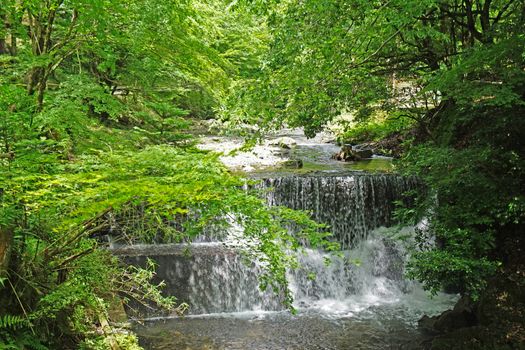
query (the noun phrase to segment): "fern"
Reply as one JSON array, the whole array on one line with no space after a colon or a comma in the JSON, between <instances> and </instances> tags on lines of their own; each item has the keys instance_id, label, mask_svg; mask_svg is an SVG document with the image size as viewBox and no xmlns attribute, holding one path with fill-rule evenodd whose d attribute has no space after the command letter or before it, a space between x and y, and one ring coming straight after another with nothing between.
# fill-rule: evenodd
<instances>
[{"instance_id":1,"label":"fern","mask_svg":"<svg viewBox=\"0 0 525 350\"><path fill-rule=\"evenodd\" d=\"M12 336L4 334L3 335L0 330L0 349L5 350L49 350L49 348L43 345L33 334L27 333L23 333Z\"/></svg>"},{"instance_id":2,"label":"fern","mask_svg":"<svg viewBox=\"0 0 525 350\"><path fill-rule=\"evenodd\" d=\"M48 347L43 345L40 340L37 339L33 336L26 336L22 338L22 344L21 344L23 349L42 350L49 350L49 348Z\"/></svg>"},{"instance_id":3,"label":"fern","mask_svg":"<svg viewBox=\"0 0 525 350\"><path fill-rule=\"evenodd\" d=\"M5 315L0 316L0 330L15 330L20 329L29 325L29 324L28 320L20 316L7 314Z\"/></svg>"}]
</instances>

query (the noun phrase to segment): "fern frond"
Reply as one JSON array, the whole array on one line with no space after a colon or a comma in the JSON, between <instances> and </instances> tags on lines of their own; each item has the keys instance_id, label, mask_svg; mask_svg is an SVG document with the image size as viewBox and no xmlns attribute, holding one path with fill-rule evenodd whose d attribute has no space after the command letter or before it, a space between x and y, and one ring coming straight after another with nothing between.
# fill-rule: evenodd
<instances>
[{"instance_id":1,"label":"fern frond","mask_svg":"<svg viewBox=\"0 0 525 350\"><path fill-rule=\"evenodd\" d=\"M49 348L48 347L43 345L40 340L37 339L33 336L27 336L29 337L24 337L23 341L24 349L41 350L49 350Z\"/></svg>"},{"instance_id":2,"label":"fern frond","mask_svg":"<svg viewBox=\"0 0 525 350\"><path fill-rule=\"evenodd\" d=\"M0 316L0 330L16 330L30 325L27 319L23 317L17 315L13 315L8 314Z\"/></svg>"}]
</instances>

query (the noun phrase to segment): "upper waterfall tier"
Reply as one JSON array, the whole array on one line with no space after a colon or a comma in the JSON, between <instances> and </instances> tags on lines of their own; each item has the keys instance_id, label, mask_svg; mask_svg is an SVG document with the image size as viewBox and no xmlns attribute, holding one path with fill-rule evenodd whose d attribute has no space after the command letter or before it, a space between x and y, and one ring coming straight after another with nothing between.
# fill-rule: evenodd
<instances>
[{"instance_id":1,"label":"upper waterfall tier","mask_svg":"<svg viewBox=\"0 0 525 350\"><path fill-rule=\"evenodd\" d=\"M350 247L363 240L371 230L383 226L390 226L393 222L393 212L395 208L394 201L407 201L405 192L415 189L419 186L418 179L390 174L377 174L353 173L349 174L289 176L263 179L260 185L256 186L261 189L269 189L263 192L269 205L282 205L290 208L310 211L315 220L329 225L331 231L339 242L345 247Z\"/></svg>"}]
</instances>

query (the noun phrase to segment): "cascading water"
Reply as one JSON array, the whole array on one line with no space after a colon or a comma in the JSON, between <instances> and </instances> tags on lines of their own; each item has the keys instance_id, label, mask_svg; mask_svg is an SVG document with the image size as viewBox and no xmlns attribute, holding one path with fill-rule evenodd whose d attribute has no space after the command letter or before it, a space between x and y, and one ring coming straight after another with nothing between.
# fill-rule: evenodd
<instances>
[{"instance_id":1,"label":"cascading water","mask_svg":"<svg viewBox=\"0 0 525 350\"><path fill-rule=\"evenodd\" d=\"M325 264L326 255L318 251L309 250L307 255L300 257L301 269L290 273L289 275L297 306L304 309L315 309L334 314L345 315L350 315L376 305L396 302L405 294L412 292L414 285L403 278L404 252L402 247L390 239L380 236L377 231L372 236L361 242L353 249L346 251L344 258L333 259L329 266Z\"/></svg>"},{"instance_id":2,"label":"cascading water","mask_svg":"<svg viewBox=\"0 0 525 350\"><path fill-rule=\"evenodd\" d=\"M214 242L212 243L199 243L187 246L177 244L159 245L152 253L151 246L130 246L117 249L116 253L125 257L127 262L136 265L145 265L146 259L151 258L158 264L157 275L167 284L163 290L166 294L175 296L182 302L189 303L189 314L208 314L254 310L266 310L271 311L282 310L281 300L270 291L264 292L259 289L258 270L257 264L243 261L242 256L232 249L224 247L221 243ZM150 316L156 316L155 312L150 312Z\"/></svg>"},{"instance_id":3,"label":"cascading water","mask_svg":"<svg viewBox=\"0 0 525 350\"><path fill-rule=\"evenodd\" d=\"M389 226L392 222L392 215L394 208L394 202L404 200L404 194L408 191L416 188L420 185L415 178L405 177L389 174L374 174L356 173L348 175L322 173L322 174L303 176L290 176L264 179L259 187L270 189L266 192L267 202L271 205L281 205L296 209L310 211L316 221L328 224L337 241L347 248L357 244L367 237L371 230L381 226Z\"/></svg>"},{"instance_id":4,"label":"cascading water","mask_svg":"<svg viewBox=\"0 0 525 350\"><path fill-rule=\"evenodd\" d=\"M270 205L280 205L311 211L315 219L330 225L335 237L346 248L344 258L334 258L328 267L325 263L327 256L319 251L307 249L305 254L298 257L302 267L288 275L296 306L299 310L299 318L293 319L286 311L274 313L283 309L279 295L259 291L257 275L259 270L255 263L246 263L234 249L223 246L220 242L194 243L189 246L165 245L147 249L136 247L121 248L118 253L131 263L143 264L148 256L159 264L158 276L167 283L166 291L189 304L189 317L184 321L168 323L168 328L199 337L204 335L223 340L215 344L217 348L238 349L252 348L257 349L314 349L323 348L346 349L345 340L328 347L319 346L316 342L331 343L340 338L336 335L325 339L314 332L331 333L336 325L364 322L369 326L362 333L363 347L354 345L350 348L379 349L384 347L374 345L381 336L399 328L403 339L391 340L387 344L397 344L418 336L414 328L415 321L425 313L439 311L450 304L454 298L445 296L431 302L416 284L405 281L403 268L406 255L402 244L390 238L387 229L377 229L392 224L393 201L403 200L403 193L418 186L417 180L388 174L349 173L265 178L257 187L264 192ZM300 322L296 325L313 336L288 344L291 329L278 327L283 322ZM263 340L264 346L257 341L250 346L254 323L249 322L254 322L266 332L275 333L276 338ZM138 332L146 339L164 327L155 324ZM230 337L224 338L224 325L216 320L226 318L231 322ZM156 348L158 343L145 341L145 347ZM228 342L236 340L244 345L237 347ZM336 320L332 322L319 321L326 318ZM388 324L384 330L384 321ZM317 326L323 324L322 330Z\"/></svg>"}]
</instances>

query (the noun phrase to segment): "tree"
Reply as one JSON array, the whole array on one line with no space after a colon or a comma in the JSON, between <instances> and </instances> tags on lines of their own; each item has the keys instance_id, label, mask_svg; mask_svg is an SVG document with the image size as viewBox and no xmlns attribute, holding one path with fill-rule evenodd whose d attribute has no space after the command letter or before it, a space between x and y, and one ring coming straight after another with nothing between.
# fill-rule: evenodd
<instances>
[{"instance_id":1,"label":"tree","mask_svg":"<svg viewBox=\"0 0 525 350\"><path fill-rule=\"evenodd\" d=\"M500 84L505 77L502 67L516 77L521 75L522 60L518 52L523 40L520 34L523 24L523 4L516 1L428 1L340 2L282 2L268 15L273 41L267 56L262 75L257 82L246 87L246 107L244 111L247 117L260 115L269 123L279 124L286 120L288 124L304 126L310 134L320 130L325 123L345 111L401 108L427 125L437 118L435 102L444 104L459 93L472 101L492 93L519 101L519 91L510 92L520 83L513 79ZM417 94L419 108L407 108L406 94ZM412 88L401 92L392 82L410 82ZM482 65L479 61L483 54L500 54ZM469 88L459 89L450 85L454 79L460 85L468 84Z\"/></svg>"}]
</instances>

